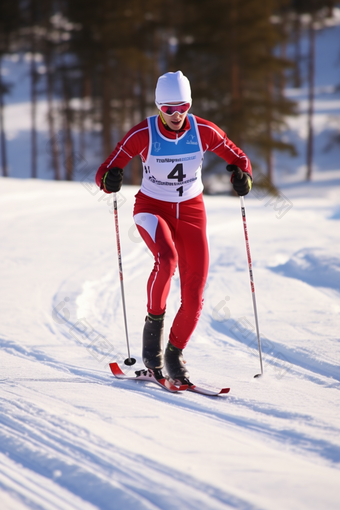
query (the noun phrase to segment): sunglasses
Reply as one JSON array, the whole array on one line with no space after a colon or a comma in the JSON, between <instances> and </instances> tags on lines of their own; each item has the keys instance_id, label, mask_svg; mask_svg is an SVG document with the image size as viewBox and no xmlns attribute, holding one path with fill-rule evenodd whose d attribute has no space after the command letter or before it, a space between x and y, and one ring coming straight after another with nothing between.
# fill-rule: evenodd
<instances>
[{"instance_id":1,"label":"sunglasses","mask_svg":"<svg viewBox=\"0 0 340 510\"><path fill-rule=\"evenodd\" d=\"M167 104L157 105L162 112L166 114L171 116L175 114L176 112L180 114L184 114L185 113L190 109L191 105L190 103L184 103L182 104L173 105Z\"/></svg>"}]
</instances>

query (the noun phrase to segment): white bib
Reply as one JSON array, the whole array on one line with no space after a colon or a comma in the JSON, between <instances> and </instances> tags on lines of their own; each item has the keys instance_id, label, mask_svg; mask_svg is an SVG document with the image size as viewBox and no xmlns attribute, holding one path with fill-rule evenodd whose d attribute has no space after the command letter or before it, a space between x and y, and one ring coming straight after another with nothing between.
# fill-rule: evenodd
<instances>
[{"instance_id":1,"label":"white bib","mask_svg":"<svg viewBox=\"0 0 340 510\"><path fill-rule=\"evenodd\" d=\"M148 156L143 166L143 176L141 190L144 194L156 199L171 202L181 202L198 196L203 191L203 185L201 176L201 172L204 154L196 121L193 115L188 115L191 127L190 129L176 139L169 139L162 135L159 130L157 120L158 116L148 117L149 139L150 137Z\"/></svg>"}]
</instances>

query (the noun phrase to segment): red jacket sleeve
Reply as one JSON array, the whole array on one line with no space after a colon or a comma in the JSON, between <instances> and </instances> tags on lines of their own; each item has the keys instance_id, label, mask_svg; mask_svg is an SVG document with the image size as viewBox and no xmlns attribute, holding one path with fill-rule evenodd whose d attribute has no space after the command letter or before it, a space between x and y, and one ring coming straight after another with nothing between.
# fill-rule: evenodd
<instances>
[{"instance_id":1,"label":"red jacket sleeve","mask_svg":"<svg viewBox=\"0 0 340 510\"><path fill-rule=\"evenodd\" d=\"M249 159L243 151L235 145L219 127L210 121L195 116L200 134L203 150L213 152L223 159L229 164L237 165L243 171L248 173L252 178L252 167Z\"/></svg>"},{"instance_id":2,"label":"red jacket sleeve","mask_svg":"<svg viewBox=\"0 0 340 510\"><path fill-rule=\"evenodd\" d=\"M117 145L116 147L110 155L101 165L97 171L95 180L97 185L101 188L101 180L109 168L117 167L123 169L133 157L140 155L140 156L144 162L147 154L149 143L149 137L147 120L144 121L132 128Z\"/></svg>"}]
</instances>

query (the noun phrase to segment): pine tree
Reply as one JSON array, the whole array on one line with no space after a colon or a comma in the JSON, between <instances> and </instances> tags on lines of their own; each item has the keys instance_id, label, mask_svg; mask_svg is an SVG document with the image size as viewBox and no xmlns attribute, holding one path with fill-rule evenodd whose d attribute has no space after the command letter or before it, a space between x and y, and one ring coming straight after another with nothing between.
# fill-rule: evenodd
<instances>
[{"instance_id":1,"label":"pine tree","mask_svg":"<svg viewBox=\"0 0 340 510\"><path fill-rule=\"evenodd\" d=\"M5 178L9 174L8 170L7 151L4 117L4 111L5 107L4 102L4 96L10 92L12 84L8 83L5 83L2 77L2 60L4 55L10 52L14 33L18 25L20 16L19 9L19 4L18 0L2 0L0 4L0 139L1 161L2 174Z\"/></svg>"},{"instance_id":2,"label":"pine tree","mask_svg":"<svg viewBox=\"0 0 340 510\"><path fill-rule=\"evenodd\" d=\"M294 114L294 104L285 98L279 85L282 81L282 76L290 64L287 60L276 55L275 51L283 34L272 21L276 2L269 0L265 2L254 0L230 0L226 2L222 0L213 0L208 4L202 0L193 2L188 0L181 33L186 35L182 38L178 55L179 65L185 66L192 80L195 110L199 115L206 116L222 127L236 144L242 147L252 146L261 158L267 160L267 174L271 180L271 153L274 149L294 151L293 147L277 138L284 125L285 115Z\"/></svg>"},{"instance_id":3,"label":"pine tree","mask_svg":"<svg viewBox=\"0 0 340 510\"><path fill-rule=\"evenodd\" d=\"M294 0L290 3L292 8L299 17L302 14L309 14L308 31L309 50L308 57L308 102L307 125L306 163L306 179L311 181L313 170L314 148L314 130L313 126L315 86L315 40L316 24L320 24L327 17L332 15L334 4L334 0Z\"/></svg>"}]
</instances>

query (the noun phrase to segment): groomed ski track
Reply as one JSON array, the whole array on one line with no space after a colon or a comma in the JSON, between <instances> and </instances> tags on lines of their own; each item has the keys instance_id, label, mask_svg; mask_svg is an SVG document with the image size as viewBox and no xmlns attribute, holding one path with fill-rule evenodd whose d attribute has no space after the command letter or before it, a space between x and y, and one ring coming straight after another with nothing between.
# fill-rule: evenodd
<instances>
[{"instance_id":1,"label":"groomed ski track","mask_svg":"<svg viewBox=\"0 0 340 510\"><path fill-rule=\"evenodd\" d=\"M339 417L339 337L336 322L340 308L339 290L308 283L305 266L296 261L314 256L315 265L333 271L334 281L339 273L335 251L337 233L336 220L330 218L338 211L336 190L333 184L324 195L311 201L293 195L294 207L279 221L276 210L253 197L246 202L261 330L264 343L265 378L257 380L252 377L259 371L258 356L252 328L253 318L239 201L231 197L206 197L211 251L211 262L203 315L185 356L194 381L208 387L231 386L231 392L223 398L208 398L188 392L173 395L154 386L113 379L108 366L109 361L123 361L126 352L114 234L112 207L79 183L2 179L0 188L1 312L0 500L4 509L160 509L164 510L231 509L335 509L339 507L340 422ZM124 187L119 212L131 350L140 369L140 337L145 314L145 283L153 262L134 228L132 217L133 198L137 188ZM167 313L167 329L179 303L178 276L174 278ZM325 262L326 253L333 256L333 266ZM290 274L292 263L302 278Z\"/></svg>"}]
</instances>

